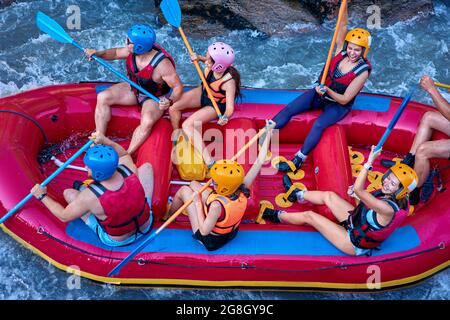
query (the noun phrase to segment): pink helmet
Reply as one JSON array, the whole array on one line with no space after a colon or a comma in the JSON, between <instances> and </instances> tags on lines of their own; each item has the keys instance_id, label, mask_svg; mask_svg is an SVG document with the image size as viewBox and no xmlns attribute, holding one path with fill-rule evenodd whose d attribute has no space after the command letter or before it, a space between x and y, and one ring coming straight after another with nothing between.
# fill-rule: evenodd
<instances>
[{"instance_id":1,"label":"pink helmet","mask_svg":"<svg viewBox=\"0 0 450 320\"><path fill-rule=\"evenodd\" d=\"M221 42L215 42L208 47L208 52L210 56L211 56L215 63L212 67L212 71L217 72L224 72L234 61L235 57L233 49L228 44Z\"/></svg>"}]
</instances>

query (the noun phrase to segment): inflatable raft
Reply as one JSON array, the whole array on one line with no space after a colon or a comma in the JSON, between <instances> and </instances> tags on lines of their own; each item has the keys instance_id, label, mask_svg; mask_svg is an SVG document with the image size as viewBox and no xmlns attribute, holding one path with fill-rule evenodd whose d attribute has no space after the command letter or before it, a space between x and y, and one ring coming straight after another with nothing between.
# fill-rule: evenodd
<instances>
[{"instance_id":1,"label":"inflatable raft","mask_svg":"<svg viewBox=\"0 0 450 320\"><path fill-rule=\"evenodd\" d=\"M270 160L252 186L252 196L237 237L218 251L209 252L193 238L187 217L182 215L158 236L113 278L106 275L139 244L116 248L106 246L79 220L63 224L37 200L32 199L0 227L19 242L60 269L79 273L84 277L100 282L131 285L223 287L288 289L365 290L376 288L384 289L413 284L446 268L450 263L450 220L449 191L444 187L450 176L448 159L432 162L441 169L442 185L425 205L416 207L403 225L370 256L353 257L344 255L311 227L255 222L261 201L267 201L275 207L289 211L314 210L332 219L326 208L288 203L281 181L282 175L273 171ZM49 86L0 99L0 217L23 198L34 184L42 181L57 169L55 162L42 156L44 150L63 162L87 141L86 137L94 128L94 112L97 93L110 84L84 83L78 84ZM400 98L370 94L359 94L351 113L343 120L326 130L321 141L293 181L311 190L329 190L345 197L372 145L377 143L401 102ZM273 117L284 105L302 93L298 90L245 89L243 101L237 105L232 119L224 128L212 123L204 127L224 136L214 141L223 147L224 156L229 158L264 125L264 119ZM171 162L171 127L168 119L161 119L154 128L151 135L136 155L138 165L148 161L153 165L155 174L153 210L160 226L171 196L178 190L179 174ZM367 188L375 188L384 170L378 162L383 158L402 157L409 149L422 115L433 107L411 101L384 146L384 151L377 161L367 183ZM273 161L278 155L290 159L302 143L319 112L310 112L295 117L279 133L279 143L272 142ZM125 146L139 121L139 108L118 106L113 109L113 118L109 125L108 135L118 138ZM72 186L72 181L86 179L86 172L67 169L48 185L49 195L63 203L62 190ZM248 169L253 152L251 148L239 161ZM83 166L81 156L73 165ZM63 153L57 152L59 147L67 148ZM436 134L433 139L447 138Z\"/></svg>"}]
</instances>

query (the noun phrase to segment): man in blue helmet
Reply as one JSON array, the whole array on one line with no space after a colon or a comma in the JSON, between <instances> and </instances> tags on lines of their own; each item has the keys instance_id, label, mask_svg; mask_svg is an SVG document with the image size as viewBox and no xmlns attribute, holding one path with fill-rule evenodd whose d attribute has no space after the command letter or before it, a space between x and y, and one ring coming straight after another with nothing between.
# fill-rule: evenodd
<instances>
[{"instance_id":1,"label":"man in blue helmet","mask_svg":"<svg viewBox=\"0 0 450 320\"><path fill-rule=\"evenodd\" d=\"M101 51L86 48L85 52L90 60L93 54L105 60L125 60L129 79L161 99L159 105L153 100L132 87L126 82L119 83L98 94L95 115L96 130L106 135L107 125L111 118L111 105L141 105L141 121L134 133L127 153L133 154L149 135L153 126L161 117L166 109L181 97L183 90L183 86L179 77L176 72L174 60L164 49L155 43L156 37L155 31L147 24L138 24L131 27L128 31L125 47L108 49Z\"/></svg>"},{"instance_id":2,"label":"man in blue helmet","mask_svg":"<svg viewBox=\"0 0 450 320\"><path fill-rule=\"evenodd\" d=\"M102 134L98 132L92 134L91 139L97 144L87 151L84 160L89 176L94 181L87 186L75 181L73 189L65 189L64 197L68 204L65 208L59 203L47 195L46 189L36 184L30 192L39 200L58 218L64 222L68 222L80 218L95 232L103 243L110 246L122 246L130 244L141 236L150 232L153 224L153 218L151 210L151 197L153 190L153 173L151 165L147 163L137 169L131 157L123 147L107 138Z\"/></svg>"}]
</instances>

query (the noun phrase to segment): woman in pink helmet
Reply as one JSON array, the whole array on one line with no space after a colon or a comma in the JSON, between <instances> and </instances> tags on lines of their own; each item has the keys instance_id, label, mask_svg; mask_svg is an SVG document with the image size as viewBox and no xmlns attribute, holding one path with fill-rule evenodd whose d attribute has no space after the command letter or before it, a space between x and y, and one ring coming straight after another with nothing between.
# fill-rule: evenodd
<instances>
[{"instance_id":1,"label":"woman in pink helmet","mask_svg":"<svg viewBox=\"0 0 450 320\"><path fill-rule=\"evenodd\" d=\"M200 61L206 64L204 75L210 89L220 111L221 115L218 121L218 125L225 125L234 112L234 106L236 98L240 96L240 75L236 68L232 65L234 61L235 57L233 49L229 45L222 42L215 42L209 46L205 57L194 53L191 57L191 61ZM197 127L197 125L206 123L216 118L217 114L203 84L193 89L184 93L180 100L173 104L169 109L172 126L177 133L173 138L176 142L179 134L180 122L182 112L183 110L200 108L184 121L182 127L184 134L192 141L202 141L202 151L206 149L202 138L201 131L194 127L194 122ZM212 158L207 152L203 152L205 162L210 168L214 162Z\"/></svg>"}]
</instances>

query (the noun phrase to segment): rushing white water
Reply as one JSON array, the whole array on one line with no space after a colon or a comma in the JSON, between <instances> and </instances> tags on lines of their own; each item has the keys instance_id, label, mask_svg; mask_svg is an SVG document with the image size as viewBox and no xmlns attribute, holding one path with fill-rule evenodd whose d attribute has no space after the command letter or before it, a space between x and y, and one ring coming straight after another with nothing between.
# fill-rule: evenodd
<instances>
[{"instance_id":1,"label":"rushing white water","mask_svg":"<svg viewBox=\"0 0 450 320\"><path fill-rule=\"evenodd\" d=\"M124 45L126 29L133 23L149 23L157 29L158 42L174 56L181 79L186 84L194 85L200 83L178 32L167 25L161 25L151 1L135 0L131 1L37 0L33 1L17 1L12 5L0 11L0 96L5 96L45 85L93 80L117 81L116 77L94 62L88 62L79 51L70 45L62 45L47 35L41 33L35 25L35 15L38 10L43 11L64 26L69 15L65 13L69 5L78 5L81 13L81 29L70 31L70 35L83 46L100 49ZM69 275L57 269L22 247L4 233L0 233L0 299L270 299L450 299L450 270L446 270L413 288L383 293L366 294L312 293L277 293L257 291L205 290L188 291L168 289L133 289L97 284L85 279L81 279L81 290L71 290L66 286ZM421 16L372 32L374 38L372 51L368 54L375 69L364 91L399 96L403 96L423 74L428 74L439 82L450 83L449 54L450 7L446 2L435 1L435 15ZM236 66L240 70L244 86L271 88L308 88L314 83L324 63L335 22L330 22L319 28L311 26L310 32L287 37L262 38L256 31L233 31L220 37L199 39L190 37L189 30L185 28L194 50L203 53L212 41L221 40L231 44L236 52ZM431 104L431 99L421 90L412 99ZM364 22L351 19L350 27L363 26ZM123 63L115 62L114 66L123 70ZM300 27L295 24L285 27L292 30ZM444 96L450 100L450 93L443 92Z\"/></svg>"}]
</instances>

